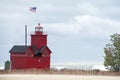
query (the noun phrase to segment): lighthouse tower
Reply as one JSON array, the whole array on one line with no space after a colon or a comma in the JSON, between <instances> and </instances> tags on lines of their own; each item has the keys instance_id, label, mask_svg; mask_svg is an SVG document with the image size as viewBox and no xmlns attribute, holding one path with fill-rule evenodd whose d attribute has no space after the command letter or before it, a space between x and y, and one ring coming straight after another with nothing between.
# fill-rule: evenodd
<instances>
[{"instance_id":1,"label":"lighthouse tower","mask_svg":"<svg viewBox=\"0 0 120 80\"><path fill-rule=\"evenodd\" d=\"M37 27L35 27L35 33L33 34L31 34L31 46L35 46L38 50L39 49L43 46L47 46L47 34L43 33L43 26L42 28L39 22Z\"/></svg>"},{"instance_id":2,"label":"lighthouse tower","mask_svg":"<svg viewBox=\"0 0 120 80\"><path fill-rule=\"evenodd\" d=\"M43 26L42 28L39 22L38 24L35 28L35 32L32 34L31 35L31 44L30 46L22 45L14 45L12 49L10 51L10 57L11 67L12 71L14 69L28 69L32 68L43 69L50 69L50 64L51 50L48 48L47 43L47 33L46 35L43 31Z\"/></svg>"}]
</instances>

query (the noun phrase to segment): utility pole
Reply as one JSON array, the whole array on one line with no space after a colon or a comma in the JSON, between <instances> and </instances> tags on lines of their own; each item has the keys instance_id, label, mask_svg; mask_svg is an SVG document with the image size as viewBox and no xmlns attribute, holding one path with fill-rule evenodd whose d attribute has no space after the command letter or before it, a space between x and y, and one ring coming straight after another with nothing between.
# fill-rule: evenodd
<instances>
[{"instance_id":1,"label":"utility pole","mask_svg":"<svg viewBox=\"0 0 120 80\"><path fill-rule=\"evenodd\" d=\"M25 25L25 46L27 46L27 25Z\"/></svg>"}]
</instances>

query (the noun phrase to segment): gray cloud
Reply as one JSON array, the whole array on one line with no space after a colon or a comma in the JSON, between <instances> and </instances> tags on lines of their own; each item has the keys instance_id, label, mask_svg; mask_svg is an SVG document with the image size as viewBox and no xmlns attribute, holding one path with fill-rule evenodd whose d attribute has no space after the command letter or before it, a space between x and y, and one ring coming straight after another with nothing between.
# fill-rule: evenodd
<instances>
[{"instance_id":1,"label":"gray cloud","mask_svg":"<svg viewBox=\"0 0 120 80\"><path fill-rule=\"evenodd\" d=\"M120 1L118 0L73 0L66 1L64 0L40 0L42 1L35 0L29 1L31 0L23 0L19 1L15 0L8 1L10 0L2 0L0 4L0 10L1 8L0 15L0 36L2 37L0 41L0 48L2 55L1 57L0 55L0 62L2 62L8 59L9 59L9 54L8 52L10 48L14 45L18 44L19 45L24 44L24 26L27 25L28 27L28 36L29 40L28 41L30 45L30 33L34 31L34 27L36 26L38 22L41 22L41 25L45 28L43 29L49 33L48 40L48 45L52 50L53 54L52 55L52 63L65 62L78 62L78 63L86 61L93 62L96 60L96 63L101 62L103 62L103 58L104 54L103 50L104 44L109 41L109 35L113 34L114 33L119 33L120 19L120 5L119 7ZM37 8L37 12L35 13L30 12L28 8L32 6L36 6Z\"/></svg>"}]
</instances>

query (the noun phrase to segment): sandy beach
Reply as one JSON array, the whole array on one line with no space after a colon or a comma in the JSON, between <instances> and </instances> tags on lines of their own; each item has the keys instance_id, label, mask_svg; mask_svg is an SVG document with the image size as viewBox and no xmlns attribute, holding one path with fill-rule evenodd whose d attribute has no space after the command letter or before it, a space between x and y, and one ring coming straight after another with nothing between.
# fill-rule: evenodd
<instances>
[{"instance_id":1,"label":"sandy beach","mask_svg":"<svg viewBox=\"0 0 120 80\"><path fill-rule=\"evenodd\" d=\"M52 75L46 74L0 74L0 80L120 80L120 76L89 76L75 75L62 75L58 74L60 75L54 74L50 74Z\"/></svg>"}]
</instances>

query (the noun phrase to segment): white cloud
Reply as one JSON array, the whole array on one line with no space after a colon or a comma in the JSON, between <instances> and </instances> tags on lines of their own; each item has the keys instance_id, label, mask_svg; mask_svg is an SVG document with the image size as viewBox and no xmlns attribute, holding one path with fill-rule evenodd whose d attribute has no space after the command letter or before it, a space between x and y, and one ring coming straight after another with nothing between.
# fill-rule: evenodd
<instances>
[{"instance_id":1,"label":"white cloud","mask_svg":"<svg viewBox=\"0 0 120 80\"><path fill-rule=\"evenodd\" d=\"M13 0L12 1L6 0L2 0L0 4L0 10L1 8L0 15L0 23L1 21L0 28L0 36L3 36L0 41L1 44L0 49L2 50L1 53L6 53L1 55L0 57L5 56L9 56L8 50L14 45L17 44L24 44L24 25L28 25L28 34L32 31L34 31L34 28L38 22L41 22L41 26L42 24L44 28L49 34L49 40L48 38L49 45L47 46L51 46L53 53L52 58L53 60L54 58L57 63L56 57L58 61L62 62L66 61L67 62L82 61L93 61L97 59L101 61L103 61L103 49L102 51L103 46L106 42L105 41L110 37L108 36L114 33L119 33L120 27L120 22L119 15L120 11L119 0L111 0L113 1L107 0L100 1L96 0L71 0L67 1L63 0L39 0L41 1L35 0L31 0L33 1L27 0L23 0L19 1ZM32 6L36 6L37 8L37 12L35 13L31 13L28 8ZM66 56L62 61L60 60L65 56ZM4 60L0 58L2 62ZM30 42L29 36L28 41ZM86 55L89 53L90 53L90 55ZM73 58L74 54L76 56Z\"/></svg>"},{"instance_id":2,"label":"white cloud","mask_svg":"<svg viewBox=\"0 0 120 80\"><path fill-rule=\"evenodd\" d=\"M113 20L106 18L102 18L97 16L83 15L79 15L81 16L76 16L68 22L66 23L58 23L48 24L46 25L49 30L55 32L56 34L67 35L80 35L89 37L88 36L88 35L94 37L99 38L99 37L101 38L106 36L104 35L109 35L114 33L119 32L120 27L118 26L120 26L120 22L118 21Z\"/></svg>"},{"instance_id":3,"label":"white cloud","mask_svg":"<svg viewBox=\"0 0 120 80\"><path fill-rule=\"evenodd\" d=\"M90 14L95 15L99 13L99 11L97 7L98 6L94 6L96 5L90 3L84 2L85 3L81 3L77 5L78 10L82 13L86 14Z\"/></svg>"}]
</instances>

